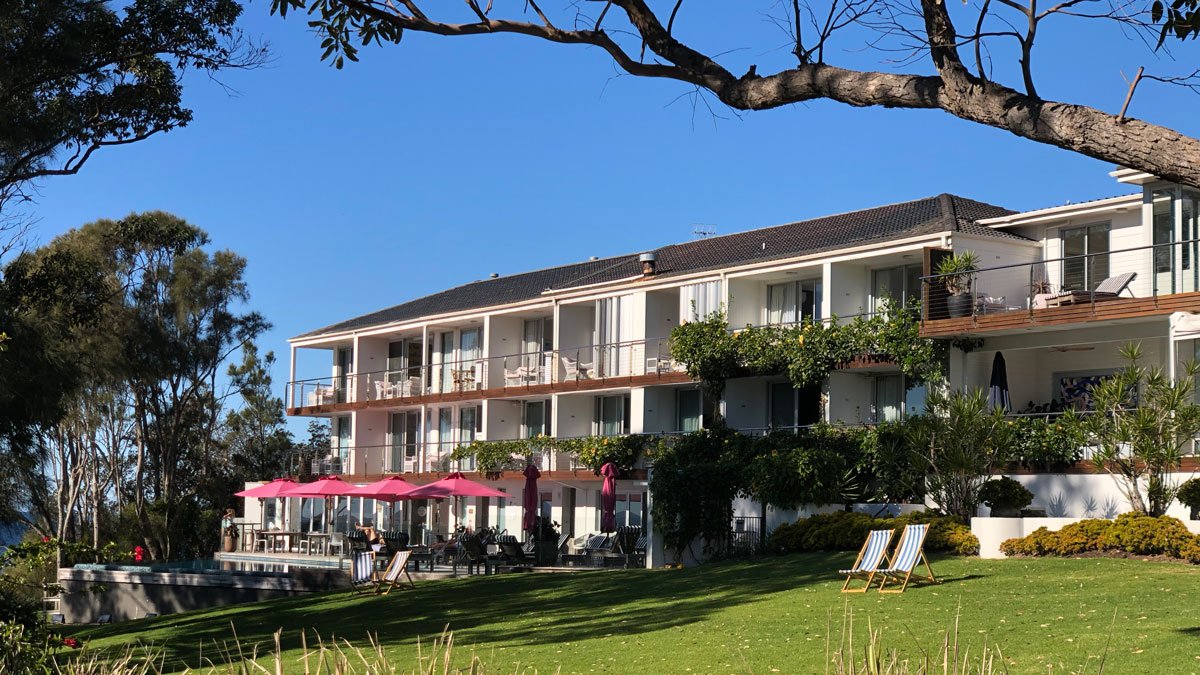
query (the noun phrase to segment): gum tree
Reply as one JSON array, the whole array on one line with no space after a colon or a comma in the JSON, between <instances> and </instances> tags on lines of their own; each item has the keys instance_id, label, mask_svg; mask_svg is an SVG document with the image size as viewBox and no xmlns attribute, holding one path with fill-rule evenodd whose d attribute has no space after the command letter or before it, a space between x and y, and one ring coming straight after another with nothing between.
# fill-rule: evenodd
<instances>
[{"instance_id":1,"label":"gum tree","mask_svg":"<svg viewBox=\"0 0 1200 675\"><path fill-rule=\"evenodd\" d=\"M736 110L765 110L824 98L853 106L941 110L966 120L1200 188L1200 141L1161 125L1125 115L1139 82L1169 83L1197 89L1200 71L1136 72L1119 112L1043 97L1036 85L1035 54L1047 30L1077 30L1090 21L1113 27L1106 40L1142 39L1151 50L1177 45L1200 33L1197 0L1069 0L1040 4L1033 0L976 0L961 4L934 0L765 0L760 3L651 2L647 0L594 0L542 6L533 0L467 0L463 3L436 3L419 0L271 0L274 14L307 9L310 25L321 40L322 56L340 69L347 60L357 60L359 44L400 42L406 31L449 37L516 35L567 45L587 45L604 51L624 74L678 81ZM755 63L739 76L726 64L744 56L690 46L678 29L682 23L699 20L720 26L718 35L731 34L766 16L780 29L780 39L745 45L770 72L760 73ZM888 62L904 69L863 69L851 54L865 47L878 48ZM1054 66L1083 71L1088 63L1072 50L1059 49L1068 57ZM791 56L787 65L774 62L784 39ZM697 44L709 36L693 35ZM846 62L833 63L836 54Z\"/></svg>"}]
</instances>

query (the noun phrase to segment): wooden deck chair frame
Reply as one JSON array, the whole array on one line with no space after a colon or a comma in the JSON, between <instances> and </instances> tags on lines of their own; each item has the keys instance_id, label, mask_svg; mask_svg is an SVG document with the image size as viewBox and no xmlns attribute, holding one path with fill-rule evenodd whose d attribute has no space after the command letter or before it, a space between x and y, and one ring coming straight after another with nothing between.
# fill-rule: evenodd
<instances>
[{"instance_id":1,"label":"wooden deck chair frame","mask_svg":"<svg viewBox=\"0 0 1200 675\"><path fill-rule=\"evenodd\" d=\"M411 554L411 550L400 550L393 555L376 588L376 593L386 595L394 588L399 587L403 589L415 589L415 584L408 572L407 565ZM403 581L401 577L407 578L407 582Z\"/></svg>"},{"instance_id":2,"label":"wooden deck chair frame","mask_svg":"<svg viewBox=\"0 0 1200 675\"><path fill-rule=\"evenodd\" d=\"M350 580L351 588L357 593L365 593L368 587L373 591L379 586L375 578L374 567L374 551L355 551L351 557ZM364 567L368 574L364 577L360 575Z\"/></svg>"},{"instance_id":3,"label":"wooden deck chair frame","mask_svg":"<svg viewBox=\"0 0 1200 675\"><path fill-rule=\"evenodd\" d=\"M844 570L846 574L846 579L841 590L842 593L851 592L864 593L872 587L877 571L885 566L890 566L890 557L888 553L888 549L894 536L895 529L888 530L874 530L870 532L864 542L854 563L849 570ZM876 532L887 532L887 538L883 545L883 550L879 561L869 571L860 568L872 539ZM851 581L857 578L863 578L865 575L866 583L862 588L850 588Z\"/></svg>"},{"instance_id":4,"label":"wooden deck chair frame","mask_svg":"<svg viewBox=\"0 0 1200 675\"><path fill-rule=\"evenodd\" d=\"M924 564L928 573L927 577L918 576L918 578L935 584L939 583L924 552L924 542L927 537L930 525L926 525L923 530L915 558L912 565L907 571L880 570L881 579L879 593L903 593L913 576L913 572L919 564ZM902 533L892 559L894 563L899 556L905 545L910 532L915 530L920 526L908 525ZM896 581L901 575L903 571L903 581L898 589L884 589L889 580Z\"/></svg>"}]
</instances>

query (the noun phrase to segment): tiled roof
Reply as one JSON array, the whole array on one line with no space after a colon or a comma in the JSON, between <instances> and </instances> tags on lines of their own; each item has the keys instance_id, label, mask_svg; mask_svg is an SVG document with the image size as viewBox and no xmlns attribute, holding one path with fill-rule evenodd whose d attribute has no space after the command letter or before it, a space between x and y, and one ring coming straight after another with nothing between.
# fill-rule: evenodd
<instances>
[{"instance_id":1,"label":"tiled roof","mask_svg":"<svg viewBox=\"0 0 1200 675\"><path fill-rule=\"evenodd\" d=\"M657 278L829 251L860 244L944 232L960 232L1006 239L1027 240L1019 235L978 225L976 220L1014 214L1008 209L952 195L943 195L667 246L657 249ZM631 278L641 274L637 253L473 282L351 319L299 336L307 337L417 319L424 316L501 305L540 297L546 290L562 290Z\"/></svg>"}]
</instances>

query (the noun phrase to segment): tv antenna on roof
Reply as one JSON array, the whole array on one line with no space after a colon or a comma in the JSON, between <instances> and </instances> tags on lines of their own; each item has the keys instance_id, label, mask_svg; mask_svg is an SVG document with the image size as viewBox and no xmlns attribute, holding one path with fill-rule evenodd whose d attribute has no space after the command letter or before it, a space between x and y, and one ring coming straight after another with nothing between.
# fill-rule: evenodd
<instances>
[{"instance_id":1,"label":"tv antenna on roof","mask_svg":"<svg viewBox=\"0 0 1200 675\"><path fill-rule=\"evenodd\" d=\"M715 236L717 232L715 224L705 224L699 223L697 224L693 224L693 235L698 239L704 239Z\"/></svg>"}]
</instances>

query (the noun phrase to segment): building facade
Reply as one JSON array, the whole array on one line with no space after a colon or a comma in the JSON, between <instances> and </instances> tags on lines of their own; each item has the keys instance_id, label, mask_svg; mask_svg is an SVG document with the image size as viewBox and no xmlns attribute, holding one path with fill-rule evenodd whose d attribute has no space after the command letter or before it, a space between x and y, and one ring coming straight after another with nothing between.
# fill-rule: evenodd
<instances>
[{"instance_id":1,"label":"building facade","mask_svg":"<svg viewBox=\"0 0 1200 675\"><path fill-rule=\"evenodd\" d=\"M331 419L330 451L301 459L299 474L339 473L358 483L397 473L422 483L455 470L474 471L472 459L451 460L454 448L472 442L534 437L680 433L703 428L719 412L729 426L751 433L821 422L867 424L900 418L924 407L925 393L887 363L859 363L832 373L822 387L795 390L784 376L731 379L721 401L708 400L670 353L668 338L675 325L721 310L733 327L849 318L877 311L882 300L923 299L922 335L975 347L952 349L947 370L951 387L987 387L995 353L1005 355L1014 413L1085 404L1087 383L1120 367L1119 347L1130 339L1141 342L1150 362L1164 363L1196 355L1193 339L1177 339L1172 314L1200 310L1200 194L1122 169L1111 174L1129 190L1124 196L1021 213L950 194L663 247L655 250L478 281L307 333L290 340L292 369L286 400L288 414ZM522 475L505 472L493 484L515 495L511 500L466 499L389 505L345 498L338 502L337 525L366 521L408 530L415 540L431 540L457 524L520 531ZM599 529L600 477L552 451L538 458L541 511L577 537ZM938 259L967 250L980 259L966 313L952 308L933 275ZM644 470L618 482L617 524L642 525L649 510ZM318 378L296 373L299 350L321 350L331 369ZM320 504L304 502L296 515L301 529L323 525ZM1065 494L1064 510L1084 512L1088 494Z\"/></svg>"}]
</instances>

